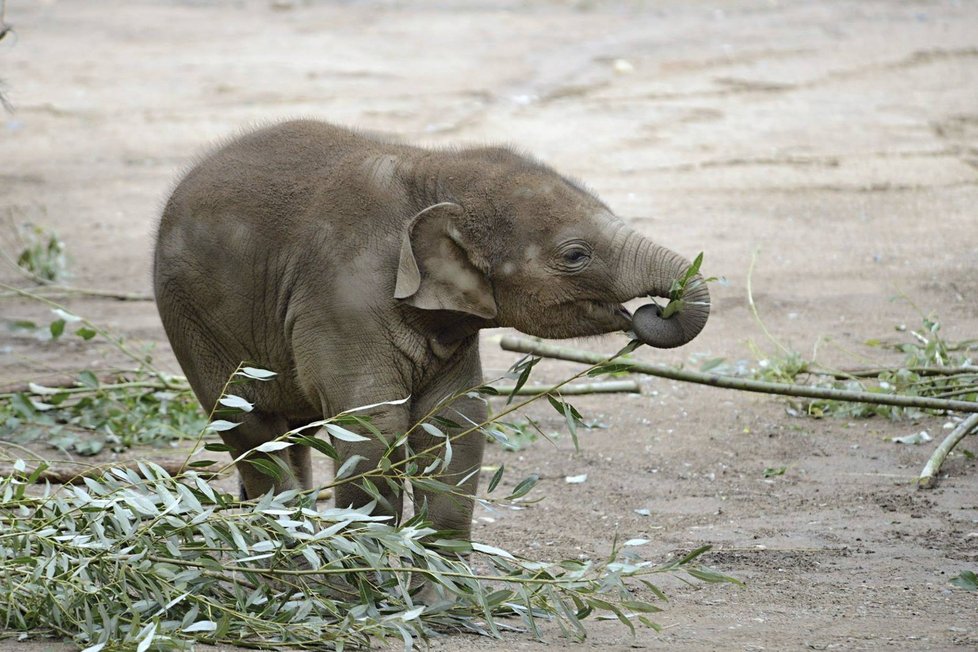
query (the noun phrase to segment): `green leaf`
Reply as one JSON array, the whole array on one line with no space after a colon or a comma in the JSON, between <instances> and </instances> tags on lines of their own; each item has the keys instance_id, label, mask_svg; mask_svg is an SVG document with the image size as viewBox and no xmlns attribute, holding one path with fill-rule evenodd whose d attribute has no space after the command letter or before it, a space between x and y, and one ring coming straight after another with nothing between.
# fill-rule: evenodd
<instances>
[{"instance_id":1,"label":"green leaf","mask_svg":"<svg viewBox=\"0 0 978 652\"><path fill-rule=\"evenodd\" d=\"M50 468L47 462L42 461L31 473L28 477L25 483L27 485L32 485L36 482L43 472Z\"/></svg>"},{"instance_id":2,"label":"green leaf","mask_svg":"<svg viewBox=\"0 0 978 652\"><path fill-rule=\"evenodd\" d=\"M218 402L226 407L243 412L250 412L254 409L254 404L241 397L236 395L229 394L220 398Z\"/></svg>"},{"instance_id":3,"label":"green leaf","mask_svg":"<svg viewBox=\"0 0 978 652\"><path fill-rule=\"evenodd\" d=\"M634 367L634 363L624 362L619 363L609 362L601 365L589 371L587 375L592 377L610 374L620 374L628 372Z\"/></svg>"},{"instance_id":4,"label":"green leaf","mask_svg":"<svg viewBox=\"0 0 978 652\"><path fill-rule=\"evenodd\" d=\"M15 393L10 399L10 403L15 413L25 420L30 420L35 416L36 412L33 405L28 397L22 393Z\"/></svg>"},{"instance_id":5,"label":"green leaf","mask_svg":"<svg viewBox=\"0 0 978 652\"><path fill-rule=\"evenodd\" d=\"M51 310L59 319L64 321L68 323L75 323L81 321L81 318L74 314L66 311L60 308L55 308Z\"/></svg>"},{"instance_id":6,"label":"green leaf","mask_svg":"<svg viewBox=\"0 0 978 652\"><path fill-rule=\"evenodd\" d=\"M518 392L524 385L527 381L533 368L542 358L534 356L527 356L520 360L514 367L514 371L520 370L520 373L513 389L508 396L507 401L507 406L514 399Z\"/></svg>"},{"instance_id":7,"label":"green leaf","mask_svg":"<svg viewBox=\"0 0 978 652\"><path fill-rule=\"evenodd\" d=\"M253 449L254 452L269 453L285 449L292 446L294 443L287 441L274 440L272 441L266 442L258 446Z\"/></svg>"},{"instance_id":8,"label":"green leaf","mask_svg":"<svg viewBox=\"0 0 978 652\"><path fill-rule=\"evenodd\" d=\"M627 344L618 352L614 355L613 359L616 359L622 356L625 356L633 352L643 345L643 342L633 339Z\"/></svg>"},{"instance_id":9,"label":"green leaf","mask_svg":"<svg viewBox=\"0 0 978 652\"><path fill-rule=\"evenodd\" d=\"M455 552L467 554L472 552L472 544L469 542L464 540L448 539L437 539L430 545L451 552Z\"/></svg>"},{"instance_id":10,"label":"green leaf","mask_svg":"<svg viewBox=\"0 0 978 652\"><path fill-rule=\"evenodd\" d=\"M241 368L241 369L237 374L253 380L266 381L270 380L279 374L276 372L250 366L246 366Z\"/></svg>"},{"instance_id":11,"label":"green leaf","mask_svg":"<svg viewBox=\"0 0 978 652\"><path fill-rule=\"evenodd\" d=\"M670 289L670 300L674 301L681 299L688 283L692 278L698 274L703 261L703 252L700 252L696 257L691 265L687 269L682 277L674 280Z\"/></svg>"},{"instance_id":12,"label":"green leaf","mask_svg":"<svg viewBox=\"0 0 978 652\"><path fill-rule=\"evenodd\" d=\"M585 596L584 600L592 607L599 610L613 613L617 617L620 622L628 627L633 634L635 630L634 626L631 622L616 605L608 601L591 596Z\"/></svg>"},{"instance_id":13,"label":"green leaf","mask_svg":"<svg viewBox=\"0 0 978 652\"><path fill-rule=\"evenodd\" d=\"M524 496L536 485L539 480L539 476L535 474L532 474L517 484L517 485L512 492L506 499L511 501Z\"/></svg>"},{"instance_id":14,"label":"green leaf","mask_svg":"<svg viewBox=\"0 0 978 652\"><path fill-rule=\"evenodd\" d=\"M420 424L422 428L429 434L435 437L440 438L444 438L446 437L445 433L436 426L430 423L424 422Z\"/></svg>"},{"instance_id":15,"label":"green leaf","mask_svg":"<svg viewBox=\"0 0 978 652\"><path fill-rule=\"evenodd\" d=\"M251 457L246 457L243 462L250 464L263 474L272 478L277 481L282 479L285 475L283 469L278 462L277 458Z\"/></svg>"},{"instance_id":16,"label":"green leaf","mask_svg":"<svg viewBox=\"0 0 978 652\"><path fill-rule=\"evenodd\" d=\"M99 380L93 372L89 370L85 370L80 372L78 377L79 381L83 386L94 389L99 388Z\"/></svg>"},{"instance_id":17,"label":"green leaf","mask_svg":"<svg viewBox=\"0 0 978 652\"><path fill-rule=\"evenodd\" d=\"M75 441L72 448L77 454L84 456L93 456L99 454L103 449L105 445L103 441L95 439L79 440L81 439Z\"/></svg>"},{"instance_id":18,"label":"green leaf","mask_svg":"<svg viewBox=\"0 0 978 652\"><path fill-rule=\"evenodd\" d=\"M581 414L569 403L555 397L551 394L547 394L548 401L555 410L564 416L575 447L575 451L580 451L577 433L577 425L583 423Z\"/></svg>"},{"instance_id":19,"label":"green leaf","mask_svg":"<svg viewBox=\"0 0 978 652\"><path fill-rule=\"evenodd\" d=\"M450 419L440 416L435 415L431 419L432 422L436 424L441 428L446 429L461 429L462 427L460 424Z\"/></svg>"},{"instance_id":20,"label":"green leaf","mask_svg":"<svg viewBox=\"0 0 978 652\"><path fill-rule=\"evenodd\" d=\"M221 443L214 442L205 444L203 448L208 451L215 452L231 452L233 449L229 446L225 444Z\"/></svg>"},{"instance_id":21,"label":"green leaf","mask_svg":"<svg viewBox=\"0 0 978 652\"><path fill-rule=\"evenodd\" d=\"M768 467L764 469L763 474L763 478L769 478L784 475L787 469L786 465L781 467Z\"/></svg>"},{"instance_id":22,"label":"green leaf","mask_svg":"<svg viewBox=\"0 0 978 652\"><path fill-rule=\"evenodd\" d=\"M502 557L506 559L514 560L516 559L512 554L505 550L499 548L476 542L471 542L472 550L496 557Z\"/></svg>"},{"instance_id":23,"label":"green leaf","mask_svg":"<svg viewBox=\"0 0 978 652\"><path fill-rule=\"evenodd\" d=\"M500 481L503 476L504 472L505 465L501 464L499 468L495 472L492 477L488 485L487 493L491 493L496 487Z\"/></svg>"},{"instance_id":24,"label":"green leaf","mask_svg":"<svg viewBox=\"0 0 978 652\"><path fill-rule=\"evenodd\" d=\"M662 627L658 624L651 620L647 617L643 615L639 615L638 619L641 623L657 632L662 632Z\"/></svg>"},{"instance_id":25,"label":"green leaf","mask_svg":"<svg viewBox=\"0 0 978 652\"><path fill-rule=\"evenodd\" d=\"M712 546L708 544L695 549L675 563L676 566L683 566L710 550Z\"/></svg>"},{"instance_id":26,"label":"green leaf","mask_svg":"<svg viewBox=\"0 0 978 652\"><path fill-rule=\"evenodd\" d=\"M660 312L660 317L663 319L668 319L677 313L685 309L685 302L681 299L675 299L670 301Z\"/></svg>"},{"instance_id":27,"label":"green leaf","mask_svg":"<svg viewBox=\"0 0 978 652\"><path fill-rule=\"evenodd\" d=\"M392 509L388 501L380 492L374 483L368 478L364 478L360 481L360 485L367 494L380 505L385 506L389 509Z\"/></svg>"},{"instance_id":28,"label":"green leaf","mask_svg":"<svg viewBox=\"0 0 978 652\"><path fill-rule=\"evenodd\" d=\"M692 567L686 569L690 575L702 581L710 583L726 583L743 584L735 578L719 573L710 569L699 567Z\"/></svg>"},{"instance_id":29,"label":"green leaf","mask_svg":"<svg viewBox=\"0 0 978 652\"><path fill-rule=\"evenodd\" d=\"M51 322L49 328L51 335L53 339L58 339L64 332L66 323L64 319L58 319Z\"/></svg>"},{"instance_id":30,"label":"green leaf","mask_svg":"<svg viewBox=\"0 0 978 652\"><path fill-rule=\"evenodd\" d=\"M77 329L74 333L86 341L90 340L95 337L98 333L94 329L84 326Z\"/></svg>"},{"instance_id":31,"label":"green leaf","mask_svg":"<svg viewBox=\"0 0 978 652\"><path fill-rule=\"evenodd\" d=\"M654 613L661 612L662 609L652 604L642 601L626 600L621 603L623 607L632 611L640 613Z\"/></svg>"},{"instance_id":32,"label":"green leaf","mask_svg":"<svg viewBox=\"0 0 978 652\"><path fill-rule=\"evenodd\" d=\"M403 621L408 621L417 619L423 612L427 607L423 605L398 614L398 618L399 618ZM411 646L407 646L409 650Z\"/></svg>"},{"instance_id":33,"label":"green leaf","mask_svg":"<svg viewBox=\"0 0 978 652\"><path fill-rule=\"evenodd\" d=\"M136 648L136 652L145 652L153 642L155 635L157 626L156 623L149 623L144 630L145 633L141 632L142 638Z\"/></svg>"},{"instance_id":34,"label":"green leaf","mask_svg":"<svg viewBox=\"0 0 978 652\"><path fill-rule=\"evenodd\" d=\"M957 587L970 591L974 591L978 590L978 576L975 572L966 570L961 572L960 574L951 580L951 584Z\"/></svg>"},{"instance_id":35,"label":"green leaf","mask_svg":"<svg viewBox=\"0 0 978 652\"><path fill-rule=\"evenodd\" d=\"M360 461L364 461L367 459L360 455L353 455L344 461L340 467L336 472L335 479L339 480L349 475Z\"/></svg>"},{"instance_id":36,"label":"green leaf","mask_svg":"<svg viewBox=\"0 0 978 652\"><path fill-rule=\"evenodd\" d=\"M339 457L337 452L333 446L327 442L314 436L302 435L293 435L290 439L297 444L307 446L316 450L335 460Z\"/></svg>"},{"instance_id":37,"label":"green leaf","mask_svg":"<svg viewBox=\"0 0 978 652\"><path fill-rule=\"evenodd\" d=\"M185 633L200 632L211 632L216 631L218 626L216 622L209 620L202 620L196 622L189 626L181 630Z\"/></svg>"},{"instance_id":38,"label":"green leaf","mask_svg":"<svg viewBox=\"0 0 978 652\"><path fill-rule=\"evenodd\" d=\"M411 478L411 484L413 487L441 494L447 494L452 493L453 487L441 481L428 477L415 476Z\"/></svg>"},{"instance_id":39,"label":"green leaf","mask_svg":"<svg viewBox=\"0 0 978 652\"><path fill-rule=\"evenodd\" d=\"M38 328L36 323L32 321L26 320L17 320L10 323L10 328L14 330L35 330Z\"/></svg>"},{"instance_id":40,"label":"green leaf","mask_svg":"<svg viewBox=\"0 0 978 652\"><path fill-rule=\"evenodd\" d=\"M659 599L665 602L668 602L668 598L665 594L661 589L651 582L643 578L639 578L639 581L644 585Z\"/></svg>"},{"instance_id":41,"label":"green leaf","mask_svg":"<svg viewBox=\"0 0 978 652\"><path fill-rule=\"evenodd\" d=\"M325 423L323 426L333 438L348 442L357 442L370 441L369 438L352 432L344 428L333 423Z\"/></svg>"},{"instance_id":42,"label":"green leaf","mask_svg":"<svg viewBox=\"0 0 978 652\"><path fill-rule=\"evenodd\" d=\"M207 426L207 430L218 432L228 431L241 425L241 422L232 422L218 419L210 422Z\"/></svg>"}]
</instances>

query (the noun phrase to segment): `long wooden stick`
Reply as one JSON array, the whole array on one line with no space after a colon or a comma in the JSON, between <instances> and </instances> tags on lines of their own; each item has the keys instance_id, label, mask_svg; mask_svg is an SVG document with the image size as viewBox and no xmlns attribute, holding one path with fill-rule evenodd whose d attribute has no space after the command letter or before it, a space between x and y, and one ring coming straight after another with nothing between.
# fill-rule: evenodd
<instances>
[{"instance_id":1,"label":"long wooden stick","mask_svg":"<svg viewBox=\"0 0 978 652\"><path fill-rule=\"evenodd\" d=\"M641 393L641 388L638 382L634 380L615 380L613 381L601 381L585 383L577 383L560 386L549 385L545 386L531 385L523 385L514 394L530 396L549 393L556 390L560 395L578 395L608 393ZM515 384L508 385L491 385L503 396L507 396L513 393Z\"/></svg>"},{"instance_id":2,"label":"long wooden stick","mask_svg":"<svg viewBox=\"0 0 978 652\"><path fill-rule=\"evenodd\" d=\"M958 367L937 367L933 366L913 367L908 367L907 371L923 376L944 376L967 375L978 375L978 366L970 365L966 365ZM886 368L860 368L862 369L843 370L838 374L828 374L844 379L850 377L876 377L885 372L893 370Z\"/></svg>"},{"instance_id":3,"label":"long wooden stick","mask_svg":"<svg viewBox=\"0 0 978 652\"><path fill-rule=\"evenodd\" d=\"M853 391L760 381L708 373L676 369L664 366L626 360L621 362L629 365L629 371L686 382L736 390L828 400L845 401L939 410L978 413L978 402ZM500 346L505 350L588 364L597 364L607 360L607 356L566 346L561 346L521 337L503 336Z\"/></svg>"},{"instance_id":4,"label":"long wooden stick","mask_svg":"<svg viewBox=\"0 0 978 652\"><path fill-rule=\"evenodd\" d=\"M935 450L922 471L918 481L918 488L927 489L935 486L941 466L952 449L966 436L972 432L978 432L978 413L970 415L959 424L941 443Z\"/></svg>"},{"instance_id":5,"label":"long wooden stick","mask_svg":"<svg viewBox=\"0 0 978 652\"><path fill-rule=\"evenodd\" d=\"M119 301L146 302L153 301L153 296L148 294L84 288L60 285L45 285L31 289L32 292L49 299L61 299L75 297L86 297L101 298ZM10 291L0 293L0 299L22 296L18 293Z\"/></svg>"}]
</instances>

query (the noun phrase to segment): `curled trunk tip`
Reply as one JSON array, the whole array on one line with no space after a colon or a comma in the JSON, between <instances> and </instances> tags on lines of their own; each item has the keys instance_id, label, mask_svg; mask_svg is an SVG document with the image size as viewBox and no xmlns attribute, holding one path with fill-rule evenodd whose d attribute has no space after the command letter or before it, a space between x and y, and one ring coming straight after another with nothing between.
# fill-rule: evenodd
<instances>
[{"instance_id":1,"label":"curled trunk tip","mask_svg":"<svg viewBox=\"0 0 978 652\"><path fill-rule=\"evenodd\" d=\"M632 328L640 341L656 348L674 348L684 345L696 337L704 327L708 318L710 309L710 297L704 280L698 275L692 279L682 298L684 305L679 311L667 318L663 318L661 308L653 302L636 309L632 319Z\"/></svg>"}]
</instances>

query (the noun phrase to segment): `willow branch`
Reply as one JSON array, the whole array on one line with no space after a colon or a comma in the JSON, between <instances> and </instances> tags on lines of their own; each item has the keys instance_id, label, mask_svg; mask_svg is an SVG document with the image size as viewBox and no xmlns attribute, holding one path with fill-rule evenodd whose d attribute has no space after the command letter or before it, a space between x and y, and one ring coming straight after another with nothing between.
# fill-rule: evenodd
<instances>
[{"instance_id":1,"label":"willow branch","mask_svg":"<svg viewBox=\"0 0 978 652\"><path fill-rule=\"evenodd\" d=\"M634 380L615 380L613 381L601 381L585 383L578 383L560 386L553 385L541 386L534 386L524 385L515 392L516 395L525 395L530 396L554 392L561 395L578 395L612 393L641 393L640 384ZM514 394L515 384L491 386L503 396Z\"/></svg>"},{"instance_id":2,"label":"willow branch","mask_svg":"<svg viewBox=\"0 0 978 652\"><path fill-rule=\"evenodd\" d=\"M86 478L99 479L112 469L134 470L141 473L135 462L131 465L123 462L114 462L107 465L95 466L82 470L52 467L40 472L34 483L42 484L47 483L65 485L71 485L82 481ZM207 480L212 480L219 477L219 473L201 468L189 468L181 463L173 462L159 461L155 463L163 469L172 477L176 477L188 471L193 470L201 477ZM0 476L10 475L10 470L0 471Z\"/></svg>"},{"instance_id":3,"label":"willow branch","mask_svg":"<svg viewBox=\"0 0 978 652\"><path fill-rule=\"evenodd\" d=\"M865 403L938 410L978 413L978 402L844 390L782 383L774 383L701 372L683 370L629 360L625 360L632 372L681 381L743 391L828 400ZM503 336L500 346L505 350L588 364L596 364L605 360L606 356L592 352L514 336Z\"/></svg>"},{"instance_id":4,"label":"willow branch","mask_svg":"<svg viewBox=\"0 0 978 652\"><path fill-rule=\"evenodd\" d=\"M165 390L179 390L188 388L183 386L156 381L138 381L104 384L100 384L95 387L80 386L76 380L70 386L63 384L43 385L33 384L4 387L0 395L0 400L10 399L17 394L28 394L38 396L43 396L49 394L60 394L65 395L97 393L128 389ZM38 391L40 388L47 391Z\"/></svg>"},{"instance_id":5,"label":"willow branch","mask_svg":"<svg viewBox=\"0 0 978 652\"><path fill-rule=\"evenodd\" d=\"M978 432L978 413L972 414L961 422L941 443L935 450L922 471L918 481L918 488L926 489L934 487L937 482L937 477L943 463L950 452L964 437L973 432Z\"/></svg>"},{"instance_id":6,"label":"willow branch","mask_svg":"<svg viewBox=\"0 0 978 652\"><path fill-rule=\"evenodd\" d=\"M949 376L978 374L978 366L968 365L957 367L929 366L919 367L909 367L905 369L920 376ZM893 369L887 368L867 368L863 369L842 370L844 372L837 374L827 374L842 378L853 377L863 377L867 378L878 377L880 374L893 371Z\"/></svg>"},{"instance_id":7,"label":"willow branch","mask_svg":"<svg viewBox=\"0 0 978 652\"><path fill-rule=\"evenodd\" d=\"M151 294L133 293L58 285L53 285L48 283L36 288L31 289L32 292L50 299L59 299L75 297L87 297L102 298L120 301L147 302L155 300ZM9 291L0 294L0 299L22 296L18 292Z\"/></svg>"}]
</instances>

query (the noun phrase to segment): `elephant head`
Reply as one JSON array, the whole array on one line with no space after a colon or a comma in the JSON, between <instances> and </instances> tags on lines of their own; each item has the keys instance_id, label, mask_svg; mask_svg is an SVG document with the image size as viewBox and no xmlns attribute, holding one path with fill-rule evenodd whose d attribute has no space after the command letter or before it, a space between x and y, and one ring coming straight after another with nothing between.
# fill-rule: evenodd
<instances>
[{"instance_id":1,"label":"elephant head","mask_svg":"<svg viewBox=\"0 0 978 652\"><path fill-rule=\"evenodd\" d=\"M621 304L636 297L668 297L675 281L684 278L691 262L650 240L623 222L590 192L547 167L504 149L480 150L478 171L468 171L464 164L456 166L445 182L437 183L438 197L414 216L403 235L394 297L410 305L427 310L449 310L474 316L485 326L509 326L528 334L548 338L565 338L632 329L642 342L658 348L678 347L693 339L705 326L711 305L705 281L697 274L686 282L682 310L665 320L654 303L640 307L633 316Z\"/></svg>"}]
</instances>

